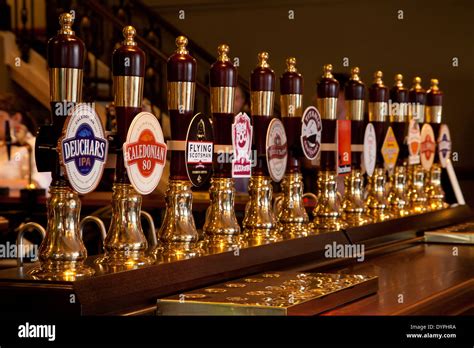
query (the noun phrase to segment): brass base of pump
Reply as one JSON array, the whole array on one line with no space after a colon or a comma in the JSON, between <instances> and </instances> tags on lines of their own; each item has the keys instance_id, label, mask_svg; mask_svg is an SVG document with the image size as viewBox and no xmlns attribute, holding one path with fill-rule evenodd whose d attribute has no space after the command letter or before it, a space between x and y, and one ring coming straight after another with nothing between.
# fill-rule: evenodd
<instances>
[{"instance_id":1,"label":"brass base of pump","mask_svg":"<svg viewBox=\"0 0 474 348\"><path fill-rule=\"evenodd\" d=\"M112 204L112 214L110 227L104 242L105 255L96 259L96 263L104 266L111 271L133 269L154 263L154 259L146 255L148 244L145 236L142 230L140 217L141 215L141 208L142 196L136 192L131 184L114 183L113 187Z\"/></svg>"},{"instance_id":2,"label":"brass base of pump","mask_svg":"<svg viewBox=\"0 0 474 348\"><path fill-rule=\"evenodd\" d=\"M342 219L342 198L340 194L337 190L336 174L334 172L326 171L318 172L318 200L313 211L314 218L313 222L314 230L316 233L341 230L347 227L347 223Z\"/></svg>"},{"instance_id":3,"label":"brass base of pump","mask_svg":"<svg viewBox=\"0 0 474 348\"><path fill-rule=\"evenodd\" d=\"M414 165L413 169L411 181L411 185L408 192L409 208L410 214L417 214L426 212L428 209L428 201L424 185L425 171L421 165Z\"/></svg>"},{"instance_id":4,"label":"brass base of pump","mask_svg":"<svg viewBox=\"0 0 474 348\"><path fill-rule=\"evenodd\" d=\"M277 207L277 215L279 223L281 235L285 238L295 238L308 236L313 231L309 222L309 218L303 203L303 178L301 173L286 173L282 181L281 186L283 194L280 203Z\"/></svg>"},{"instance_id":5,"label":"brass base of pump","mask_svg":"<svg viewBox=\"0 0 474 348\"><path fill-rule=\"evenodd\" d=\"M217 178L213 177L211 180L210 195L210 205L206 213L206 219L203 228L205 235L205 244L206 250L210 253L215 253L227 251L242 247L242 241L240 237L241 230L235 215L234 204L235 191L234 184L234 179L230 178Z\"/></svg>"},{"instance_id":6,"label":"brass base of pump","mask_svg":"<svg viewBox=\"0 0 474 348\"><path fill-rule=\"evenodd\" d=\"M249 183L249 201L246 206L244 220L243 218L244 237L249 246L266 244L282 240L281 234L277 225L277 220L272 209L272 182L270 178L265 176L251 176Z\"/></svg>"},{"instance_id":7,"label":"brass base of pump","mask_svg":"<svg viewBox=\"0 0 474 348\"><path fill-rule=\"evenodd\" d=\"M353 169L349 175L345 177L345 192L342 205L344 221L350 226L361 226L372 222L372 218L368 216L365 207L363 177L360 169Z\"/></svg>"},{"instance_id":8,"label":"brass base of pump","mask_svg":"<svg viewBox=\"0 0 474 348\"><path fill-rule=\"evenodd\" d=\"M437 210L445 208L449 206L445 201L445 194L441 184L441 178L442 168L438 163L434 163L432 167L426 181L427 183L425 191L428 199L428 204L429 210Z\"/></svg>"},{"instance_id":9,"label":"brass base of pump","mask_svg":"<svg viewBox=\"0 0 474 348\"><path fill-rule=\"evenodd\" d=\"M410 215L408 198L406 193L408 192L407 175L407 170L406 166L397 166L394 171L390 193L389 192L388 200L390 207L392 213L397 217L402 217Z\"/></svg>"},{"instance_id":10,"label":"brass base of pump","mask_svg":"<svg viewBox=\"0 0 474 348\"><path fill-rule=\"evenodd\" d=\"M40 265L30 270L27 274L35 279L48 280L71 281L90 276L94 274L94 270L83 263L87 257L87 251L80 236L79 229L79 220L81 205L78 194L68 187L56 186L51 186L49 190L50 196L47 203L47 217L48 219L46 236L39 249L39 255Z\"/></svg>"},{"instance_id":11,"label":"brass base of pump","mask_svg":"<svg viewBox=\"0 0 474 348\"><path fill-rule=\"evenodd\" d=\"M388 220L395 216L390 212L390 207L387 198L386 188L385 169L378 167L380 168L375 168L373 175L369 177L368 190L368 196L366 202L366 206L368 214L373 218L374 222L380 222Z\"/></svg>"},{"instance_id":12,"label":"brass base of pump","mask_svg":"<svg viewBox=\"0 0 474 348\"><path fill-rule=\"evenodd\" d=\"M164 221L158 234L160 245L151 252L157 260L166 262L186 259L202 255L204 253L195 224L192 209L193 196L190 182L185 180L175 180L171 179L166 194L166 209Z\"/></svg>"}]
</instances>

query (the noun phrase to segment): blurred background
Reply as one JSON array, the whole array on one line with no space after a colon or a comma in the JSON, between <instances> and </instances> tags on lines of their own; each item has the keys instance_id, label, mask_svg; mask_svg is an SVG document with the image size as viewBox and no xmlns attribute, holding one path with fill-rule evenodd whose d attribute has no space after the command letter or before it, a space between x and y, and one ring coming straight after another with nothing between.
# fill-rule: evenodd
<instances>
[{"instance_id":1,"label":"blurred background","mask_svg":"<svg viewBox=\"0 0 474 348\"><path fill-rule=\"evenodd\" d=\"M313 104L316 82L322 73L323 64L332 63L335 72L347 74L352 66L360 66L362 80L368 85L372 82L375 70L383 70L385 84L390 87L394 84L394 74L403 73L405 86L410 87L415 76L421 76L423 88L428 89L430 78L438 78L444 94L443 121L449 124L453 138L454 164L468 202L474 189L474 153L471 132L474 128L474 104L472 99L474 88L474 0L393 1L359 0L280 0L266 1L246 0L236 1L214 0L117 0L53 1L37 0L0 0L0 98L13 99L18 110L29 120L32 135L36 127L49 120L49 92L45 53L47 39L58 31L58 15L65 11L74 11L75 19L74 30L85 42L88 50L84 83L84 101L94 101L107 129L114 130L114 113L110 103L113 99L110 67L111 55L116 43L122 40L121 29L125 24L132 24L137 28L140 46L146 51L148 60L145 90L146 104L159 118L169 137L169 121L166 114L166 59L175 48L174 39L182 33L189 38L189 50L198 62L198 81L195 111L209 111L208 83L208 69L215 60L218 43L230 44L230 56L238 58L242 101L235 110L245 110L248 105L248 79L257 62L257 53L263 50L270 52L269 62L278 77L284 70L286 57L296 56L298 70L305 78L304 107Z\"/></svg>"}]
</instances>

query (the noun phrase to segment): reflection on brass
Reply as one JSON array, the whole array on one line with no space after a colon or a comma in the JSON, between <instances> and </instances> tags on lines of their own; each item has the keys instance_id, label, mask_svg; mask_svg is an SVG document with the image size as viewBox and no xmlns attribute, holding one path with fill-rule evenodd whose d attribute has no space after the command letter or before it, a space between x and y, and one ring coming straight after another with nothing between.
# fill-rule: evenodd
<instances>
[{"instance_id":1,"label":"reflection on brass","mask_svg":"<svg viewBox=\"0 0 474 348\"><path fill-rule=\"evenodd\" d=\"M83 71L82 69L68 68L50 68L49 72L50 78L50 100L53 102L60 102L64 101L73 102L80 102L82 99L82 93Z\"/></svg>"},{"instance_id":2,"label":"reflection on brass","mask_svg":"<svg viewBox=\"0 0 474 348\"><path fill-rule=\"evenodd\" d=\"M47 233L39 249L39 255L40 265L30 270L28 273L33 279L68 281L72 281L93 275L95 270L83 264L87 256L87 251L81 239L79 232L79 220L81 204L76 192L67 187L51 186L49 190L47 221Z\"/></svg>"},{"instance_id":3,"label":"reflection on brass","mask_svg":"<svg viewBox=\"0 0 474 348\"><path fill-rule=\"evenodd\" d=\"M217 178L213 177L211 180L211 186L209 192L211 202L206 215L206 219L203 228L205 234L208 242L208 251L211 253L228 251L241 246L242 242L240 236L240 227L237 220L234 209L234 200L235 194L234 179L230 178Z\"/></svg>"},{"instance_id":4,"label":"reflection on brass","mask_svg":"<svg viewBox=\"0 0 474 348\"><path fill-rule=\"evenodd\" d=\"M191 189L191 182L183 180L169 180L169 186L166 192L166 210L162 226L158 234L161 245L153 250L153 255L160 261L172 261L184 259L202 255L203 251L199 242L199 235L196 228L192 211L192 205L193 197Z\"/></svg>"},{"instance_id":5,"label":"reflection on brass","mask_svg":"<svg viewBox=\"0 0 474 348\"><path fill-rule=\"evenodd\" d=\"M263 116L273 116L274 100L274 91L251 91L251 115L256 116L254 115Z\"/></svg>"},{"instance_id":6,"label":"reflection on brass","mask_svg":"<svg viewBox=\"0 0 474 348\"><path fill-rule=\"evenodd\" d=\"M115 97L114 101L116 107L141 107L142 103L143 95L144 78L137 76L113 76L114 95Z\"/></svg>"},{"instance_id":7,"label":"reflection on brass","mask_svg":"<svg viewBox=\"0 0 474 348\"><path fill-rule=\"evenodd\" d=\"M445 201L445 194L442 187L441 182L441 177L442 169L439 163L434 163L428 175L426 188L425 189L427 195L428 201L428 205L430 210L437 210L442 209L448 207L448 205Z\"/></svg>"},{"instance_id":8,"label":"reflection on brass","mask_svg":"<svg viewBox=\"0 0 474 348\"><path fill-rule=\"evenodd\" d=\"M316 232L338 231L347 227L347 225L342 218L342 198L340 194L337 190L336 173L329 171L319 171L317 183L318 191L318 199L313 212L314 219L313 224Z\"/></svg>"},{"instance_id":9,"label":"reflection on brass","mask_svg":"<svg viewBox=\"0 0 474 348\"><path fill-rule=\"evenodd\" d=\"M442 122L442 107L443 106L440 105L436 106L426 106L425 109L425 121L428 123L436 123L438 124Z\"/></svg>"},{"instance_id":10,"label":"reflection on brass","mask_svg":"<svg viewBox=\"0 0 474 348\"><path fill-rule=\"evenodd\" d=\"M234 103L235 95L235 87L210 87L211 101L211 113L222 113L233 114Z\"/></svg>"},{"instance_id":11,"label":"reflection on brass","mask_svg":"<svg viewBox=\"0 0 474 348\"><path fill-rule=\"evenodd\" d=\"M226 44L222 44L218 46L218 60L222 62L226 62L230 61L228 54L230 50L228 45Z\"/></svg>"},{"instance_id":12,"label":"reflection on brass","mask_svg":"<svg viewBox=\"0 0 474 348\"><path fill-rule=\"evenodd\" d=\"M168 82L168 110L179 110L180 112L193 111L194 109L195 87L195 82L187 82L179 81L177 82Z\"/></svg>"},{"instance_id":13,"label":"reflection on brass","mask_svg":"<svg viewBox=\"0 0 474 348\"><path fill-rule=\"evenodd\" d=\"M261 176L251 176L249 183L249 200L246 205L245 214L243 221L244 232L246 241L250 246L265 244L281 240L281 236L277 227L277 220L272 209L272 181L269 177Z\"/></svg>"},{"instance_id":14,"label":"reflection on brass","mask_svg":"<svg viewBox=\"0 0 474 348\"><path fill-rule=\"evenodd\" d=\"M369 122L373 122L377 121L380 122L384 122L387 120L388 112L388 103L384 102L369 102L368 106L369 112Z\"/></svg>"},{"instance_id":15,"label":"reflection on brass","mask_svg":"<svg viewBox=\"0 0 474 348\"><path fill-rule=\"evenodd\" d=\"M286 173L281 183L281 187L283 194L281 201L281 205L278 210L277 215L281 228L281 234L286 238L295 238L307 236L310 232L309 218L303 203L303 177L301 173Z\"/></svg>"},{"instance_id":16,"label":"reflection on brass","mask_svg":"<svg viewBox=\"0 0 474 348\"><path fill-rule=\"evenodd\" d=\"M337 97L332 97L334 98L318 98L317 101L317 107L320 113L322 119L331 120L336 120L337 116Z\"/></svg>"},{"instance_id":17,"label":"reflection on brass","mask_svg":"<svg viewBox=\"0 0 474 348\"><path fill-rule=\"evenodd\" d=\"M260 52L258 55L258 67L265 68L269 68L269 66L268 62L269 56L268 52Z\"/></svg>"},{"instance_id":18,"label":"reflection on brass","mask_svg":"<svg viewBox=\"0 0 474 348\"><path fill-rule=\"evenodd\" d=\"M413 168L412 178L411 181L411 185L409 188L408 198L409 202L409 209L411 214L415 214L422 213L427 211L427 197L424 188L425 171L421 165L415 165Z\"/></svg>"},{"instance_id":19,"label":"reflection on brass","mask_svg":"<svg viewBox=\"0 0 474 348\"><path fill-rule=\"evenodd\" d=\"M105 253L103 257L96 259L96 263L104 265L116 271L121 270L131 269L150 264L154 262L152 258L145 255L148 246L146 238L142 230L140 217L142 196L136 192L131 184L122 184L116 183L113 185L112 206L112 213L111 222L104 244Z\"/></svg>"},{"instance_id":20,"label":"reflection on brass","mask_svg":"<svg viewBox=\"0 0 474 348\"><path fill-rule=\"evenodd\" d=\"M346 119L356 121L363 121L364 119L364 100L348 100L345 102L346 106Z\"/></svg>"},{"instance_id":21,"label":"reflection on brass","mask_svg":"<svg viewBox=\"0 0 474 348\"><path fill-rule=\"evenodd\" d=\"M407 178L407 168L404 166L396 166L393 176L393 180L390 192L388 198L388 200L391 210L395 217L401 217L409 215L408 205L408 201L406 193L408 191Z\"/></svg>"},{"instance_id":22,"label":"reflection on brass","mask_svg":"<svg viewBox=\"0 0 474 348\"><path fill-rule=\"evenodd\" d=\"M361 226L372 222L372 220L366 213L364 197L364 182L362 172L358 169L353 169L350 174L345 177L345 188L343 201L342 205L344 221L350 226Z\"/></svg>"},{"instance_id":23,"label":"reflection on brass","mask_svg":"<svg viewBox=\"0 0 474 348\"><path fill-rule=\"evenodd\" d=\"M385 221L389 219L393 218L389 205L387 198L385 172L384 168L377 167L371 177L369 177L368 190L368 196L366 202L366 206L369 215L373 218L374 222L378 222Z\"/></svg>"},{"instance_id":24,"label":"reflection on brass","mask_svg":"<svg viewBox=\"0 0 474 348\"><path fill-rule=\"evenodd\" d=\"M303 94L286 94L286 95L280 95L281 115L283 117L301 117L303 113L303 108L302 104Z\"/></svg>"},{"instance_id":25,"label":"reflection on brass","mask_svg":"<svg viewBox=\"0 0 474 348\"><path fill-rule=\"evenodd\" d=\"M185 301L182 301L182 295L174 295L163 299L159 299L157 303L157 314L162 315L314 315L375 292L378 288L378 277L348 274L309 273L285 272L278 272L279 277L265 278L261 275L254 276L261 281L249 284L245 289L240 288L228 287L229 283L217 284L216 287L221 288L227 287L228 291L224 293L210 293L204 298L188 298L188 292L184 294Z\"/></svg>"}]
</instances>

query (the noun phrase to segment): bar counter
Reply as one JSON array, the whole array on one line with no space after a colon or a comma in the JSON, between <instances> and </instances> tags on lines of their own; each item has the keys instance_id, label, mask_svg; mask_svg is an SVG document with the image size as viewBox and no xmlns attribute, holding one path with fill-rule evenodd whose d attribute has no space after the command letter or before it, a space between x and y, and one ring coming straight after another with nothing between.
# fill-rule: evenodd
<instances>
[{"instance_id":1,"label":"bar counter","mask_svg":"<svg viewBox=\"0 0 474 348\"><path fill-rule=\"evenodd\" d=\"M203 256L175 262L165 262L137 269L113 273L97 270L94 276L73 282L57 282L32 280L23 276L31 265L25 266L22 273L17 267L0 271L0 304L2 311L14 316L19 316L26 312L41 315L55 314L74 315L155 315L157 299L229 280L270 271L293 271L361 274L379 277L377 293L328 311L322 315L360 315L429 314L473 314L474 294L474 269L470 263L474 255L474 246L455 244L424 244L424 231L471 220L474 214L467 205L442 210L334 232L323 233L240 249L237 254L233 251ZM365 244L365 261L360 263L355 259L332 259L325 257L325 246L333 243L342 244L346 243ZM93 265L94 257L89 257L86 264ZM74 293L75 303L69 302ZM455 249L458 255L453 255Z\"/></svg>"}]
</instances>

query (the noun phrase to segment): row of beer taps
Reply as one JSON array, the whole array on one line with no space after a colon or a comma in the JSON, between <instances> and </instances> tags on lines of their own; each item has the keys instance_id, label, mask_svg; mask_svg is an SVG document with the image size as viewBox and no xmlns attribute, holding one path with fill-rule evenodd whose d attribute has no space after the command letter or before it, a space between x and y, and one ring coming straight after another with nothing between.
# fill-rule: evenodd
<instances>
[{"instance_id":1,"label":"row of beer taps","mask_svg":"<svg viewBox=\"0 0 474 348\"><path fill-rule=\"evenodd\" d=\"M376 72L374 84L369 87L369 119L364 118L365 87L358 75L359 68L352 69L352 76L346 88L347 117L352 123L352 144L363 145L366 123L373 123L377 137L377 151L376 168L365 189L359 149L353 153L350 173L345 178L344 197L339 194L337 188L337 161L334 150L321 152L317 181L318 193L309 195L315 199L314 220L310 221L305 206L301 163L303 156L300 141L303 110L303 76L297 71L295 58L287 59L287 68L280 79L281 119L286 129L288 157L286 171L281 183L281 193L275 201L266 155L267 151L265 139L270 122L274 117L275 72L270 68L268 52L258 54L258 65L251 73L251 113L253 132L253 148L257 157L249 185L249 197L241 229L234 211L235 190L231 163L215 163L210 189L210 203L202 233L195 226L192 207L192 186L187 176L185 153L178 146L170 150L170 176L163 224L157 232L158 245L149 250L140 222L142 197L132 185L124 164L124 156L121 148L134 117L141 112L146 57L135 41L136 31L129 25L123 29L124 40L113 54L112 64L117 125L118 150L112 198L112 220L107 234L97 218L87 218L79 223L81 201L69 184L55 149L51 148L47 154L55 159L49 170L53 172L53 181L49 189L47 229L42 231L46 235L39 249L40 264L26 272L33 278L52 280L73 280L92 275L99 270L112 271L136 268L158 262L184 259L214 252L232 251L238 248L263 244L376 222L445 207L440 180L441 167L436 163L428 173L419 165L408 165L405 150L400 155L393 173L387 178L379 148L389 126L400 122L400 134L396 134L401 149L410 115L395 117L389 114L387 106L389 95L400 104L414 100L424 107L425 122L439 124L441 120L440 100L429 96L441 95L435 79L428 93L422 90L419 77L410 91L403 87L401 76L397 76L396 86L391 91L382 83L382 72ZM70 13L60 15L61 30L48 42L48 62L50 70L51 103L64 102L81 103L81 97L84 45L71 29L73 19ZM186 133L194 113L194 97L196 78L196 61L186 49L187 39L181 36L176 39L177 50L169 57L167 65L168 91L168 110L171 122L172 141L178 143L186 140ZM219 45L218 58L210 69L210 92L215 144L229 148L232 144L233 103L237 84L237 70L229 57L229 46ZM317 104L322 124L321 143L336 144L336 107L340 86L332 74L332 65L326 65L317 87ZM87 253L81 238L80 227L90 220L102 227L105 253L93 261L86 261ZM51 136L59 140L67 115L52 115ZM37 224L24 224L21 229L38 228ZM128 59L133 63L125 67L120 63Z\"/></svg>"}]
</instances>

